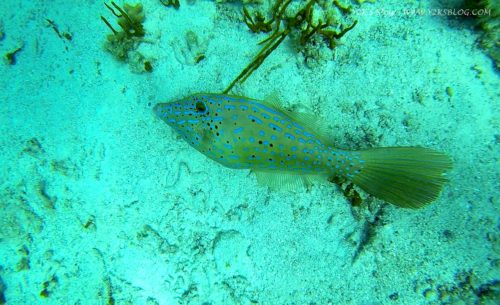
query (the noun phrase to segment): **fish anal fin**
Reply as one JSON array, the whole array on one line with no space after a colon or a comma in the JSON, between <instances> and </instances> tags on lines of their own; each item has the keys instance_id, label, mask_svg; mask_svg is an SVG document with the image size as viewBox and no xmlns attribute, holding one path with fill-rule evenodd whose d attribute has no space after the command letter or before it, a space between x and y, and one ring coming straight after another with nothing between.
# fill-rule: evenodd
<instances>
[{"instance_id":1,"label":"fish anal fin","mask_svg":"<svg viewBox=\"0 0 500 305\"><path fill-rule=\"evenodd\" d=\"M325 177L318 175L313 175L295 174L287 172L273 171L254 171L257 181L260 185L269 187L272 191L295 191L303 189L308 188L315 182L321 180L325 180Z\"/></svg>"}]
</instances>

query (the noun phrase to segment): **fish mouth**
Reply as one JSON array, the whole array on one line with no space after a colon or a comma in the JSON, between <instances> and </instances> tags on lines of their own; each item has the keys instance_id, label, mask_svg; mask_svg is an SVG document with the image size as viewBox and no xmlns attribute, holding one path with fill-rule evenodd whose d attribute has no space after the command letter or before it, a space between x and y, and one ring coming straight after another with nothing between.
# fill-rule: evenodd
<instances>
[{"instance_id":1,"label":"fish mouth","mask_svg":"<svg viewBox=\"0 0 500 305\"><path fill-rule=\"evenodd\" d=\"M162 104L158 104L160 103L156 104L153 108L153 112L157 115L158 115L159 109L160 109Z\"/></svg>"},{"instance_id":2,"label":"fish mouth","mask_svg":"<svg viewBox=\"0 0 500 305\"><path fill-rule=\"evenodd\" d=\"M167 119L169 111L166 106L169 105L166 103L158 103L153 107L153 111L157 117L161 118L162 119ZM171 108L170 111L171 113Z\"/></svg>"}]
</instances>

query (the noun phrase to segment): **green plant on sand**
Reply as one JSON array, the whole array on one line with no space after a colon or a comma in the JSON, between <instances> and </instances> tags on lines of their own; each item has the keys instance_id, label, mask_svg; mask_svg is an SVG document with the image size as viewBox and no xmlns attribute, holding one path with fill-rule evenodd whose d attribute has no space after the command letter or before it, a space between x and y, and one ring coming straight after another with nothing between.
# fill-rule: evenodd
<instances>
[{"instance_id":1,"label":"green plant on sand","mask_svg":"<svg viewBox=\"0 0 500 305\"><path fill-rule=\"evenodd\" d=\"M180 5L180 4L179 0L160 0L160 1L163 5L167 7L170 6L174 7L175 9L179 9Z\"/></svg>"},{"instance_id":2,"label":"green plant on sand","mask_svg":"<svg viewBox=\"0 0 500 305\"><path fill-rule=\"evenodd\" d=\"M293 9L291 6L293 0L276 0L270 10L269 15L271 16L268 21L262 12L255 12L253 16L245 6L243 9L243 20L250 30L255 33L263 32L270 33L267 37L259 43L262 47L253 59L230 84L223 92L227 93L233 88L236 83L243 83L288 36L293 36L296 41L301 48L305 48L307 44L311 43L313 38L318 37L322 38L330 49L334 49L337 45L337 41L356 25L358 21L353 21L348 25L338 20L338 14L345 17L351 14L351 8L342 4L337 0L330 1L313 0L301 1L300 7ZM319 18L315 15L321 15Z\"/></svg>"},{"instance_id":3,"label":"green plant on sand","mask_svg":"<svg viewBox=\"0 0 500 305\"><path fill-rule=\"evenodd\" d=\"M142 40L145 35L145 31L142 24L144 21L145 17L142 4L139 3L134 5L124 4L122 8L114 2L111 2L111 6L105 3L105 5L117 19L117 22L121 29L120 31L115 30L109 21L105 17L101 16L101 20L109 27L112 32L113 33L108 35L105 45L105 48L119 60L126 61L129 57L129 52L136 49L138 45Z\"/></svg>"}]
</instances>

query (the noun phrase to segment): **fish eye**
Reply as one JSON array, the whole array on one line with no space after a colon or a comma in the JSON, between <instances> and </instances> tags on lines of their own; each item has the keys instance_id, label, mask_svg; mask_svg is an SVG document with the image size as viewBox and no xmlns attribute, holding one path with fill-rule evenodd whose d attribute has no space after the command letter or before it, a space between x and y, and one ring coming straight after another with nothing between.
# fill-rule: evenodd
<instances>
[{"instance_id":1,"label":"fish eye","mask_svg":"<svg viewBox=\"0 0 500 305\"><path fill-rule=\"evenodd\" d=\"M200 113L204 113L206 111L206 107L204 103L199 101L195 104L195 108L196 112Z\"/></svg>"}]
</instances>

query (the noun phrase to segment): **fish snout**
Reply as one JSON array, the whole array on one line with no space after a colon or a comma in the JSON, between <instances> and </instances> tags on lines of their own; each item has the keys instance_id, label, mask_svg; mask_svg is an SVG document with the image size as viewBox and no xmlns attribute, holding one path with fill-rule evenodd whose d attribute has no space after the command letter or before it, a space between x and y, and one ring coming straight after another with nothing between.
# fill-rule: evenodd
<instances>
[{"instance_id":1,"label":"fish snout","mask_svg":"<svg viewBox=\"0 0 500 305\"><path fill-rule=\"evenodd\" d=\"M158 103L153 107L153 111L156 115L158 117L163 120L167 119L172 112L172 107L165 103Z\"/></svg>"}]
</instances>

